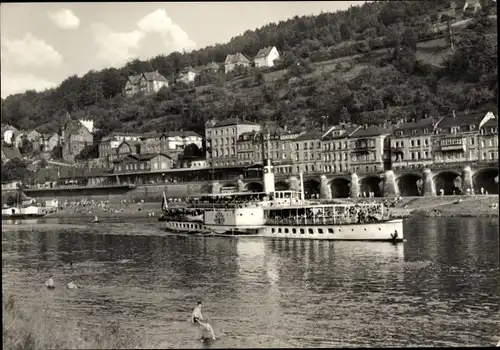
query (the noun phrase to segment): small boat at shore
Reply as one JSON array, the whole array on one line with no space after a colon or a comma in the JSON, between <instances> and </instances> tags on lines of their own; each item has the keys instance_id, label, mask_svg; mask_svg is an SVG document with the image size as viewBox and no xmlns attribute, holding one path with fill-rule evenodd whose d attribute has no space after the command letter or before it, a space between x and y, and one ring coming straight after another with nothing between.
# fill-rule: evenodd
<instances>
[{"instance_id":1,"label":"small boat at shore","mask_svg":"<svg viewBox=\"0 0 500 350\"><path fill-rule=\"evenodd\" d=\"M14 207L6 208L2 209L2 220L6 219L9 220L18 220L34 218L38 218L42 217L46 215L46 213L42 211L39 207L31 205L27 207Z\"/></svg>"}]
</instances>

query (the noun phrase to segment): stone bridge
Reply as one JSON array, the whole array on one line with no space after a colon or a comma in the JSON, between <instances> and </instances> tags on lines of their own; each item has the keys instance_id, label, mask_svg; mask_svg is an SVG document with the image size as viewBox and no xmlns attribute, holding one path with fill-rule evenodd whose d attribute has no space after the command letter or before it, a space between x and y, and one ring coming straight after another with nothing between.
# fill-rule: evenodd
<instances>
[{"instance_id":1,"label":"stone bridge","mask_svg":"<svg viewBox=\"0 0 500 350\"><path fill-rule=\"evenodd\" d=\"M400 195L405 196L419 196L446 195L476 193L498 194L498 162L477 162L475 163L458 163L434 164L429 168L419 167L411 169L388 171L381 173L345 173L341 174L317 173L303 174L304 184L304 191L309 195L319 193L322 198L333 197L339 198L366 196L370 194L375 197ZM275 186L277 190L283 190L300 187L297 180L298 176L279 174L275 175ZM241 189L258 192L263 190L263 182L259 179L245 179L238 184ZM234 181L223 186L238 186Z\"/></svg>"}]
</instances>

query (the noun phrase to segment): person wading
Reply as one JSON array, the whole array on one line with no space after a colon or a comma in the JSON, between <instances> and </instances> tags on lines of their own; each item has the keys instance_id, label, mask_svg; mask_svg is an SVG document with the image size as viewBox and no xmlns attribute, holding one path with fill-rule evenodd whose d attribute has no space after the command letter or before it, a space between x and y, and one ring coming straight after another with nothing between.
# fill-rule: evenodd
<instances>
[{"instance_id":1,"label":"person wading","mask_svg":"<svg viewBox=\"0 0 500 350\"><path fill-rule=\"evenodd\" d=\"M203 302L199 301L194 309L192 313L192 323L196 324L196 323L209 332L210 332L212 339L214 340L216 339L212 328L208 322L205 323L201 321L203 321L203 317L201 311L202 307L202 303Z\"/></svg>"}]
</instances>

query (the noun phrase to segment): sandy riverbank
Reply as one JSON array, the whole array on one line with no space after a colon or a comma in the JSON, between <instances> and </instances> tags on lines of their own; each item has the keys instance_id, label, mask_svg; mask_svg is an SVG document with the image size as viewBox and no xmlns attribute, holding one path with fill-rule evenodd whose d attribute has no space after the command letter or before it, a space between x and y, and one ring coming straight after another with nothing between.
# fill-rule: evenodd
<instances>
[{"instance_id":1,"label":"sandy riverbank","mask_svg":"<svg viewBox=\"0 0 500 350\"><path fill-rule=\"evenodd\" d=\"M434 205L430 205L423 207L418 207L411 211L411 214L417 216L417 215L429 217L499 217L499 207L498 209L499 200L499 196L476 196L474 197L463 197L461 202L457 203L457 199L450 203L438 203Z\"/></svg>"},{"instance_id":2,"label":"sandy riverbank","mask_svg":"<svg viewBox=\"0 0 500 350\"><path fill-rule=\"evenodd\" d=\"M103 207L92 206L82 207L67 207L57 212L46 215L45 218L94 218L95 215L99 218L120 217L127 218L148 218L150 213L154 213L155 218L161 214L161 203L130 203L128 204L110 204Z\"/></svg>"},{"instance_id":3,"label":"sandy riverbank","mask_svg":"<svg viewBox=\"0 0 500 350\"><path fill-rule=\"evenodd\" d=\"M488 196L454 196L432 197L412 197L404 198L397 204L395 212L400 212L403 210L414 215L420 215L430 217L442 216L455 217L477 217L482 216L499 217L499 211L498 207L499 201L498 195L490 195ZM105 207L76 207L66 208L58 212L47 215L46 218L92 218L96 215L100 218L109 218L114 217L127 218L148 218L151 212L157 218L161 213L161 203L151 203L110 204ZM372 200L382 201L384 198L377 198ZM459 199L463 199L461 203L456 203ZM492 206L497 204L497 210ZM172 207L173 203L168 205ZM361 200L369 200L367 199L358 199Z\"/></svg>"}]
</instances>

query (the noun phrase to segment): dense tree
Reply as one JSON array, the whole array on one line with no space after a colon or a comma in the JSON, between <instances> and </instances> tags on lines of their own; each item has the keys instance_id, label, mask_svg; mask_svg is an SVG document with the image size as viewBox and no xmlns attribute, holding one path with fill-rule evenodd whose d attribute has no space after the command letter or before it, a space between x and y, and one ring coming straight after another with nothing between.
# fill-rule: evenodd
<instances>
[{"instance_id":1,"label":"dense tree","mask_svg":"<svg viewBox=\"0 0 500 350\"><path fill-rule=\"evenodd\" d=\"M1 171L1 175L2 181L14 181L18 180L23 181L27 181L31 178L33 174L27 167L26 162L15 157L14 159L2 164Z\"/></svg>"},{"instance_id":2,"label":"dense tree","mask_svg":"<svg viewBox=\"0 0 500 350\"><path fill-rule=\"evenodd\" d=\"M282 125L299 125L306 118L312 124L320 124L322 115L330 116L329 122L343 120L376 122L380 120L405 117L419 118L429 114L446 113L452 109L459 110L496 106L497 84L497 49L496 24L479 13L455 39L455 49L442 69L435 62L418 61L417 42L423 38L439 37L445 33L430 33L431 19L450 4L447 0L429 1L368 2L361 6L334 13L323 13L317 16L305 16L270 24L234 37L228 43L214 45L187 53L176 52L146 60L132 60L123 67L89 72L82 77L70 76L56 88L37 93L33 91L13 95L1 100L2 121L23 129L39 127L47 133L57 131L68 111L72 118L91 117L103 135L113 131L193 130L203 135L204 122L213 118L223 119L238 115L257 121L271 119ZM237 69L229 74L205 71L197 76L194 86L173 83L172 77L189 65L196 67L215 61L222 64L227 54L241 52L251 58L264 46L276 46L282 55L273 69ZM121 94L128 75L157 70L167 78L171 84L154 95L139 95L129 98ZM450 53L440 48L440 53L433 53L430 57ZM495 10L490 5L484 13Z\"/></svg>"}]
</instances>

